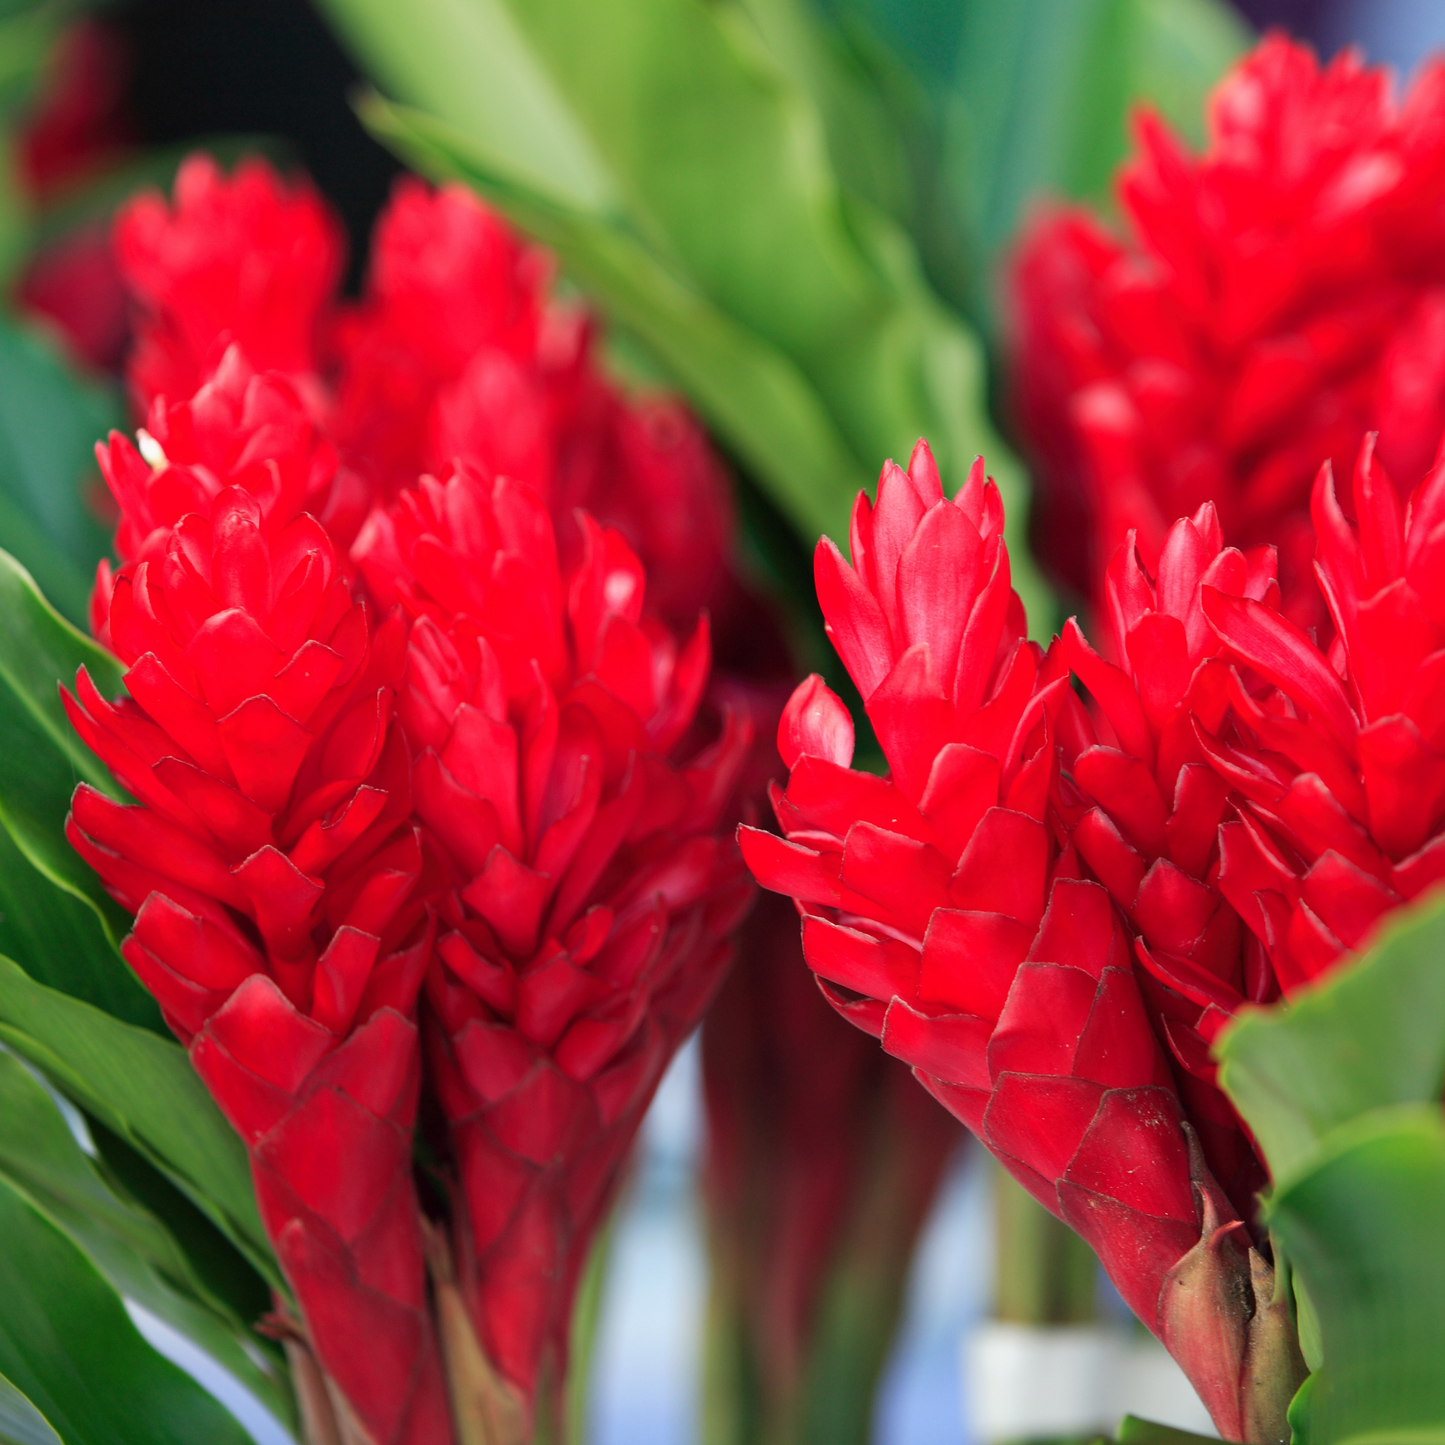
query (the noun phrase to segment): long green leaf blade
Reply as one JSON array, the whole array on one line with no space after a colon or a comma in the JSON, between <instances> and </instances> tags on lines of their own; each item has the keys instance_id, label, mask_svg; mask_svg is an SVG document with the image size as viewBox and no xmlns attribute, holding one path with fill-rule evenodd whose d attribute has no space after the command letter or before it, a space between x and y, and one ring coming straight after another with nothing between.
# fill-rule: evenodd
<instances>
[{"instance_id":1,"label":"long green leaf blade","mask_svg":"<svg viewBox=\"0 0 1445 1445\"><path fill-rule=\"evenodd\" d=\"M36 983L9 959L0 958L0 1039L39 1068L64 1093L154 1163L223 1231L274 1286L282 1283L255 1205L244 1146L216 1107L179 1046L145 1030L127 1025L84 1003Z\"/></svg>"},{"instance_id":2,"label":"long green leaf blade","mask_svg":"<svg viewBox=\"0 0 1445 1445\"><path fill-rule=\"evenodd\" d=\"M82 1150L52 1099L17 1057L0 1052L0 1173L73 1241L121 1295L140 1304L206 1351L279 1415L287 1415L291 1399L276 1365L260 1366L246 1326L204 1283L180 1242L155 1216L138 1204ZM264 1287L258 1291L264 1309Z\"/></svg>"},{"instance_id":3,"label":"long green leaf blade","mask_svg":"<svg viewBox=\"0 0 1445 1445\"><path fill-rule=\"evenodd\" d=\"M28 1399L7 1379L0 1375L0 1441L5 1445L65 1445L50 1424Z\"/></svg>"},{"instance_id":4,"label":"long green leaf blade","mask_svg":"<svg viewBox=\"0 0 1445 1445\"><path fill-rule=\"evenodd\" d=\"M247 1437L237 1422L195 1382L146 1344L131 1322L118 1295L70 1241L10 1185L0 1182L0 1372L34 1405L68 1445L243 1445Z\"/></svg>"}]
</instances>

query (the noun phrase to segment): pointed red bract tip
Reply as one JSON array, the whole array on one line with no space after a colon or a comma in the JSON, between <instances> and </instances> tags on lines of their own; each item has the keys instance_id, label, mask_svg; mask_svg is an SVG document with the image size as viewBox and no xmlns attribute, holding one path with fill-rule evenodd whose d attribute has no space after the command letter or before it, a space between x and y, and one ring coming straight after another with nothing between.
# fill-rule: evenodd
<instances>
[{"instance_id":1,"label":"pointed red bract tip","mask_svg":"<svg viewBox=\"0 0 1445 1445\"><path fill-rule=\"evenodd\" d=\"M786 767L791 770L803 753L837 764L845 768L851 764L854 746L854 730L851 717L840 699L829 689L818 674L812 674L794 690L782 714L777 735L778 749Z\"/></svg>"}]
</instances>

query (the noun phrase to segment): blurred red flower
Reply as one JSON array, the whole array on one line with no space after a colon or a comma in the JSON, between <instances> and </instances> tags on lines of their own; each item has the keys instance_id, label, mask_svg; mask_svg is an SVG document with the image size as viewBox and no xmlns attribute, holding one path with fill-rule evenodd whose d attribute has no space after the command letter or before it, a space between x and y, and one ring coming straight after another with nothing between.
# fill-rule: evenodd
<instances>
[{"instance_id":1,"label":"blurred red flower","mask_svg":"<svg viewBox=\"0 0 1445 1445\"><path fill-rule=\"evenodd\" d=\"M1154 116L1140 116L1137 153L1121 172L1118 190L1128 232L1121 238L1081 209L1041 213L1021 241L1012 272L1012 402L1043 486L1036 538L1043 561L1078 593L1099 604L1103 570L1128 531L1134 528L1145 566L1154 567L1172 520L1213 501L1226 544L1278 546L1284 613L1303 626L1329 626L1310 574L1309 484L1323 457L1346 469L1367 429L1379 429L1381 456L1398 476L1419 476L1430 460L1445 414L1445 65L1426 66L1401 105L1391 101L1389 75L1346 50L1322 69L1308 50L1273 34L1223 80L1210 101L1210 145L1197 159Z\"/></svg>"}]
</instances>

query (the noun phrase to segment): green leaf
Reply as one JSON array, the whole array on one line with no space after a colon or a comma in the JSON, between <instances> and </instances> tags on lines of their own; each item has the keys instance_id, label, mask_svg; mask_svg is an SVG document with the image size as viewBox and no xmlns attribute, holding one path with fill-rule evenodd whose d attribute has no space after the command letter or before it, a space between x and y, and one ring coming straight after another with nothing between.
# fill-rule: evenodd
<instances>
[{"instance_id":1,"label":"green leaf","mask_svg":"<svg viewBox=\"0 0 1445 1445\"><path fill-rule=\"evenodd\" d=\"M245 1445L247 1437L238 1423L188 1376L158 1354L138 1335L117 1294L73 1243L5 1179L0 1181L0 1371L43 1415L68 1445L233 1445Z\"/></svg>"},{"instance_id":2,"label":"green leaf","mask_svg":"<svg viewBox=\"0 0 1445 1445\"><path fill-rule=\"evenodd\" d=\"M865 113L864 91L846 88L801 10L770 1L623 0L601 7L578 0L421 0L403 10L382 0L327 0L326 8L384 88L413 110L368 106L366 117L406 158L436 175L461 175L516 221L559 249L567 269L644 342L805 535L845 536L852 497L888 456L906 457L919 435L930 437L946 476L957 481L980 450L988 457L1009 509L1015 578L1038 631L1052 622L1052 606L1021 543L1027 518L1021 476L983 413L983 361L974 337L927 289L908 238L889 217L840 182L832 164L828 115L836 138ZM497 105L502 93L518 99L516 109Z\"/></svg>"},{"instance_id":3,"label":"green leaf","mask_svg":"<svg viewBox=\"0 0 1445 1445\"><path fill-rule=\"evenodd\" d=\"M1364 960L1334 974L1324 983L1299 995L1288 1011L1247 1011L1225 1034L1217 1049L1221 1083L1254 1131L1276 1180L1300 1167L1330 1130L1376 1107L1440 1099L1445 1074L1445 905L1445 899L1403 914L1386 930Z\"/></svg>"},{"instance_id":4,"label":"green leaf","mask_svg":"<svg viewBox=\"0 0 1445 1445\"><path fill-rule=\"evenodd\" d=\"M159 1012L114 947L129 925L129 916L106 895L97 877L64 838L64 824L74 787L82 778L114 796L122 796L107 771L75 734L61 706L57 685L73 683L78 666L86 665L101 692L113 697L124 690L119 662L80 633L51 608L27 572L9 555L0 551L0 829L0 945L40 981L84 999L128 1021L161 1030Z\"/></svg>"},{"instance_id":5,"label":"green leaf","mask_svg":"<svg viewBox=\"0 0 1445 1445\"><path fill-rule=\"evenodd\" d=\"M1264 1211L1278 1257L1294 1279L1303 1342L1316 1369L1291 1405L1290 1421L1299 1445L1373 1441L1445 1441L1445 1372L1439 1368L1439 1342L1445 1335L1445 1126L1440 1100L1445 1076L1445 899L1399 912L1365 956L1296 996L1287 1007L1250 1011L1230 1026L1217 1045L1221 1083L1258 1140L1274 1181Z\"/></svg>"},{"instance_id":6,"label":"green leaf","mask_svg":"<svg viewBox=\"0 0 1445 1445\"><path fill-rule=\"evenodd\" d=\"M1445 1442L1445 1373L1439 1361L1445 1326L1445 1119L1437 1102L1375 1109L1329 1132L1306 1164L1277 1185L1267 1211L1272 1235L1294 1271L1306 1281L1317 1316L1324 1361L1290 1406L1290 1424L1300 1445L1337 1445L1341 1442Z\"/></svg>"},{"instance_id":7,"label":"green leaf","mask_svg":"<svg viewBox=\"0 0 1445 1445\"><path fill-rule=\"evenodd\" d=\"M26 1397L8 1380L0 1375L0 1441L5 1445L64 1445L49 1423Z\"/></svg>"},{"instance_id":8,"label":"green leaf","mask_svg":"<svg viewBox=\"0 0 1445 1445\"><path fill-rule=\"evenodd\" d=\"M243 1145L205 1090L181 1047L145 1030L127 1025L88 1005L36 983L8 959L0 958L0 1039L41 1070L54 1085L163 1172L241 1251L274 1287L284 1287L257 1211Z\"/></svg>"},{"instance_id":9,"label":"green leaf","mask_svg":"<svg viewBox=\"0 0 1445 1445\"><path fill-rule=\"evenodd\" d=\"M647 340L670 372L688 389L706 420L736 443L740 457L759 475L767 474L781 455L795 464L777 477L777 499L800 530L815 532L836 523L845 494L849 502L866 478L811 388L786 356L737 324L680 280L618 224L560 201L508 174L475 141L424 113L391 105L372 95L361 109L368 126L423 171L465 180L489 196L530 233L551 246L582 285L605 297L617 320Z\"/></svg>"},{"instance_id":10,"label":"green leaf","mask_svg":"<svg viewBox=\"0 0 1445 1445\"><path fill-rule=\"evenodd\" d=\"M139 1303L208 1353L284 1419L291 1411L291 1394L276 1363L260 1354L245 1322L209 1289L178 1239L81 1148L52 1098L17 1057L0 1052L0 1173L74 1242L120 1294Z\"/></svg>"},{"instance_id":11,"label":"green leaf","mask_svg":"<svg viewBox=\"0 0 1445 1445\"><path fill-rule=\"evenodd\" d=\"M1131 1415L1125 1415L1119 1426L1115 1437L1120 1445L1203 1445L1203 1442L1217 1440L1216 1436L1204 1436L1188 1431Z\"/></svg>"},{"instance_id":12,"label":"green leaf","mask_svg":"<svg viewBox=\"0 0 1445 1445\"><path fill-rule=\"evenodd\" d=\"M1248 30L1225 5L1209 0L1026 0L1010 7L978 3L963 6L952 132L943 163L948 182L960 190L970 223L990 253L1014 232L1028 200L1042 191L1081 200L1107 202L1114 171L1128 150L1128 115L1139 103L1152 105L1192 142L1202 141L1204 100L1211 86L1249 44Z\"/></svg>"},{"instance_id":13,"label":"green leaf","mask_svg":"<svg viewBox=\"0 0 1445 1445\"><path fill-rule=\"evenodd\" d=\"M57 606L75 623L85 623L96 562L110 551L110 536L84 502L83 487L98 475L93 445L124 419L117 395L76 375L45 336L11 318L0 316L0 546L18 557Z\"/></svg>"}]
</instances>

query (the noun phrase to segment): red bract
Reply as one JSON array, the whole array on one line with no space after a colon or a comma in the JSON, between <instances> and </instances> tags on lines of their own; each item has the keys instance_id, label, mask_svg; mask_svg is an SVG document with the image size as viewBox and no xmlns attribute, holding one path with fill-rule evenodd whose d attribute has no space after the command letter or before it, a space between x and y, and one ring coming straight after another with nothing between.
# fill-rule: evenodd
<instances>
[{"instance_id":1,"label":"red bract","mask_svg":"<svg viewBox=\"0 0 1445 1445\"><path fill-rule=\"evenodd\" d=\"M211 399L249 441L219 474L200 464L151 466L119 435L99 457L122 512L127 562L99 602L111 647L127 665L127 697L107 701L82 669L64 703L77 730L138 802L125 806L84 784L74 792L68 838L136 921L121 950L188 1048L195 1067L248 1147L261 1215L301 1311L305 1337L349 1412L377 1445L426 1445L451 1438L447 1401L428 1309L418 1207L410 1170L411 1137L421 1075L413 1006L431 951L432 929L424 909L409 901L423 864L411 814L408 753L390 715L406 637L399 618L370 635L365 607L354 601L328 535L300 506L309 476L308 451L275 446L299 435L285 420L297 402L284 381L252 378L238 417ZM188 433L170 412L172 441L185 437L204 453L205 392L195 401Z\"/></svg>"},{"instance_id":2,"label":"red bract","mask_svg":"<svg viewBox=\"0 0 1445 1445\"><path fill-rule=\"evenodd\" d=\"M338 440L363 463L385 499L414 484L418 474L460 454L549 492L556 449L547 386L537 364L551 269L546 254L527 244L459 184L435 190L409 176L400 181L376 228L365 301L345 315L337 343L341 366L335 422Z\"/></svg>"},{"instance_id":3,"label":"red bract","mask_svg":"<svg viewBox=\"0 0 1445 1445\"><path fill-rule=\"evenodd\" d=\"M307 511L326 520L336 509L355 505L356 479L338 466L335 447L317 427L289 378L277 373L257 374L234 345L222 356L219 367L188 400L174 404L159 396L149 409L148 430L139 433L141 452L117 432L100 451L102 466L121 513L115 543L124 564L163 559L171 545L176 527L190 513L206 514L215 497L228 487L239 486L254 498L269 526L278 529ZM109 612L114 579L109 561L101 559L91 605L92 631L109 646Z\"/></svg>"},{"instance_id":4,"label":"red bract","mask_svg":"<svg viewBox=\"0 0 1445 1445\"><path fill-rule=\"evenodd\" d=\"M341 306L334 295L342 257L337 224L317 196L301 181L288 188L262 160L247 161L228 180L203 156L183 167L171 209L159 196L142 197L124 210L115 232L126 278L146 317L128 375L142 407L162 394L176 401L187 398L232 343L256 370L286 372L313 416L324 421L345 462L344 484L322 519L340 548L348 548L370 509L458 458L531 484L550 505L565 564L574 565L583 543L571 517L578 506L624 534L652 578L652 605L669 624L683 629L723 586L733 522L728 476L701 429L680 402L664 397L628 398L602 373L591 318L550 295L551 261L460 185L432 189L414 177L403 178L378 223L363 301Z\"/></svg>"},{"instance_id":5,"label":"red bract","mask_svg":"<svg viewBox=\"0 0 1445 1445\"><path fill-rule=\"evenodd\" d=\"M860 691L892 772L886 780L850 770L853 728L844 707L815 677L800 687L785 713L778 740L792 776L775 805L786 839L743 829L744 856L760 881L800 903L805 956L837 1008L915 1068L919 1080L977 1135L1030 1191L1092 1244L1127 1301L1175 1352L1227 1436L1255 1439L1249 1363L1254 1331L1278 1326L1262 1303L1251 1319L1246 1250L1231 1237L1232 1212L1192 1141L1170 1064L1156 1039L1134 972L1134 932L1104 886L1090 879L1067 829L1080 810L1059 769L1075 770L1094 740L1058 649L1047 655L1023 637L1023 613L1011 589L998 494L977 464L955 502L944 499L931 454L920 444L907 472L885 465L875 509L860 495L852 526L852 568L826 538L816 552L817 589L830 635ZM1195 1271L1210 1271L1241 1286L1223 1320L1207 1290L1171 1288ZM1154 760L1147 729L1134 741Z\"/></svg>"},{"instance_id":6,"label":"red bract","mask_svg":"<svg viewBox=\"0 0 1445 1445\"><path fill-rule=\"evenodd\" d=\"M1013 277L1015 406L1044 481L1039 540L1046 562L1083 594L1097 601L1103 569L1126 533L1136 528L1145 564L1154 567L1171 521L1213 500L1227 544L1279 546L1285 612L1303 625L1326 624L1310 574L1309 482L1323 457L1347 467L1367 428L1380 428L1382 456L1402 476L1422 473L1445 417L1445 280L1440 183L1445 154L1445 69L1427 66L1401 107L1391 102L1387 72L1365 69L1356 53L1344 51L1322 70L1308 50L1272 35L1228 75L1211 98L1209 147L1197 159L1153 116L1141 117L1137 153L1120 175L1119 196L1130 230L1120 239L1080 210L1041 215L1022 243Z\"/></svg>"},{"instance_id":7,"label":"red bract","mask_svg":"<svg viewBox=\"0 0 1445 1445\"><path fill-rule=\"evenodd\" d=\"M127 375L142 409L160 395L179 400L190 397L227 344L238 343L252 367L289 373L297 380L310 379L317 369L322 325L342 268L345 248L342 227L304 179L287 184L261 159L244 160L228 178L209 157L198 153L184 162L176 176L172 207L157 192L143 195L127 204L116 222L115 246L124 279L142 311Z\"/></svg>"},{"instance_id":8,"label":"red bract","mask_svg":"<svg viewBox=\"0 0 1445 1445\"><path fill-rule=\"evenodd\" d=\"M733 524L727 477L700 427L681 404L661 397L630 402L603 376L595 354L595 328L585 313L550 297L551 260L543 251L525 243L470 192L457 184L433 190L414 178L405 178L378 223L365 300L342 319L335 348L339 370L334 428L345 455L368 476L384 500L457 457L532 485L551 509L564 563L574 565L582 544L572 516L578 506L622 532L649 572L652 607L672 625L685 629L721 581Z\"/></svg>"},{"instance_id":9,"label":"red bract","mask_svg":"<svg viewBox=\"0 0 1445 1445\"><path fill-rule=\"evenodd\" d=\"M429 478L368 521L352 552L374 596L399 602L414 619L398 712L414 755L414 805L450 885L440 905L444 922L426 987L428 1055L464 1203L454 1219L459 1274L486 1354L527 1401L561 1386L572 1289L627 1147L668 1058L694 1025L719 981L750 888L733 844L717 827L750 742L746 724L729 720L718 743L686 763L672 761L708 680L709 648L705 622L683 646L644 612L644 572L619 535L582 516L583 558L568 574L559 567L552 525L540 497L524 484L458 467L443 481Z\"/></svg>"},{"instance_id":10,"label":"red bract","mask_svg":"<svg viewBox=\"0 0 1445 1445\"><path fill-rule=\"evenodd\" d=\"M1353 524L1341 509L1328 463L1314 484L1313 511L1318 540L1317 572L1338 636L1328 656L1291 624L1250 603L1204 591L1205 614L1233 659L1270 685L1255 697L1238 684L1219 690L1214 708L1201 707L1200 734L1218 774L1241 800L1238 818L1221 829L1221 887L1264 947L1286 992L1299 988L1363 945L1383 915L1445 880L1445 490L1445 466L1438 460L1403 508L1397 491L1368 438L1353 474Z\"/></svg>"},{"instance_id":11,"label":"red bract","mask_svg":"<svg viewBox=\"0 0 1445 1445\"><path fill-rule=\"evenodd\" d=\"M1279 601L1272 548L1245 554L1223 547L1214 507L1207 503L1194 518L1177 520L1164 541L1156 582L1142 566L1132 534L1109 566L1104 593L1117 667L1094 652L1073 620L1063 629L1063 655L1094 700L1102 741L1083 746L1071 763L1059 813L1088 876L1103 884L1129 922L1146 1002L1174 1058L1179 1085L1212 1170L1246 1219L1264 1178L1257 1158L1228 1101L1218 1092L1208 1043L1244 1000L1265 1004L1279 995L1274 975L1258 943L1241 929L1238 914L1218 891L1218 830L1229 809L1229 788L1213 771L1195 732L1193 711L1200 689L1218 678L1209 661L1223 650L1204 614L1200 593L1205 587L1273 613Z\"/></svg>"}]
</instances>

